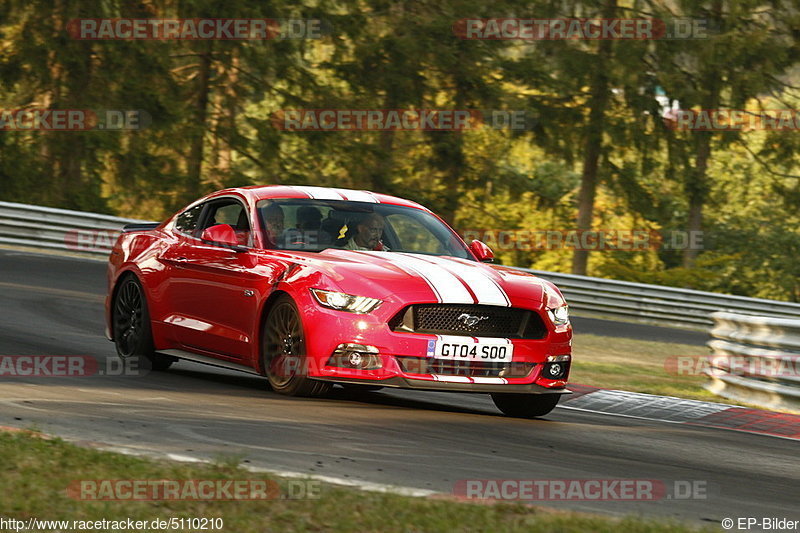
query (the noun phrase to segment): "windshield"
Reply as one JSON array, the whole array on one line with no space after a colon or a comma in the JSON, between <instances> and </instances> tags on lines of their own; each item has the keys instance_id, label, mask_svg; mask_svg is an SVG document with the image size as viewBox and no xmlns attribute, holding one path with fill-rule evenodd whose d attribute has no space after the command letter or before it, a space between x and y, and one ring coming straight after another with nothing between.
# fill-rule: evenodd
<instances>
[{"instance_id":1,"label":"windshield","mask_svg":"<svg viewBox=\"0 0 800 533\"><path fill-rule=\"evenodd\" d=\"M257 206L261 226L267 238L269 248L292 250L319 251L331 248L415 253L473 259L461 238L436 217L425 211L409 207L384 204L346 201L303 199L274 199L260 201Z\"/></svg>"}]
</instances>

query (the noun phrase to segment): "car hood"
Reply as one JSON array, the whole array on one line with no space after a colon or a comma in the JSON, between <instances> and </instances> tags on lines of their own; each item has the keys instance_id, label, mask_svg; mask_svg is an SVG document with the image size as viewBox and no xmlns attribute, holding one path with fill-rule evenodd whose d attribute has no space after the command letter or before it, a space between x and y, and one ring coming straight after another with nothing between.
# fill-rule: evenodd
<instances>
[{"instance_id":1,"label":"car hood","mask_svg":"<svg viewBox=\"0 0 800 533\"><path fill-rule=\"evenodd\" d=\"M295 265L290 276L294 278L316 278L307 280L312 286L383 299L397 299L407 301L477 304L553 308L565 305L563 296L553 284L528 272L502 266L449 257L393 252L354 251L337 249L329 249L319 253L280 253Z\"/></svg>"}]
</instances>

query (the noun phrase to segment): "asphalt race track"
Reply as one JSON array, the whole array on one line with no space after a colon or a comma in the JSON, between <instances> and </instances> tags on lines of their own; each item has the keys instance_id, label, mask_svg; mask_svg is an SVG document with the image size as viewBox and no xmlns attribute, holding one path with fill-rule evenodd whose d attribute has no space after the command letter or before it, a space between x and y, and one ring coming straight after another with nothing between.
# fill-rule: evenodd
<instances>
[{"instance_id":1,"label":"asphalt race track","mask_svg":"<svg viewBox=\"0 0 800 533\"><path fill-rule=\"evenodd\" d=\"M601 513L670 516L691 521L718 522L725 517L781 517L797 519L800 478L797 441L786 439L558 408L543 420L526 421L501 416L488 396L404 391L359 393L337 390L324 399L297 399L278 396L265 388L265 379L181 361L168 371L138 377L101 375L73 378L0 378L0 425L37 428L69 439L95 441L132 448L211 458L235 453L254 466L451 493L458 479L584 479L615 478L661 480L671 487L673 481L699 480L708 484L707 500L666 499L655 502L548 502L543 504ZM0 249L0 355L88 355L102 362L115 357L113 345L103 337L102 301L105 290L105 265L101 262ZM576 319L575 332L620 335L703 344L703 334L590 319Z\"/></svg>"}]
</instances>

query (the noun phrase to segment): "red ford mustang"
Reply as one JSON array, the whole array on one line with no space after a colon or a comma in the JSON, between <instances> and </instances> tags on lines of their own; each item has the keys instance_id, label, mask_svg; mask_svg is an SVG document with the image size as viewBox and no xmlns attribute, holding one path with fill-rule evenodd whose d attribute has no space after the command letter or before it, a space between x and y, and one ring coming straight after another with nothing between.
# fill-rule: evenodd
<instances>
[{"instance_id":1,"label":"red ford mustang","mask_svg":"<svg viewBox=\"0 0 800 533\"><path fill-rule=\"evenodd\" d=\"M114 341L119 356L146 359L154 370L164 370L180 358L264 375L276 392L292 395L319 395L336 385L366 388L395 387L415 389L490 393L497 407L510 416L531 417L550 413L565 392L571 359L572 331L564 298L554 285L527 272L491 264L493 252L478 240L468 245L446 223L422 205L395 197L363 191L300 186L271 186L227 189L206 196L160 224L127 225L111 253L108 274L109 290L106 302L107 336Z\"/></svg>"}]
</instances>

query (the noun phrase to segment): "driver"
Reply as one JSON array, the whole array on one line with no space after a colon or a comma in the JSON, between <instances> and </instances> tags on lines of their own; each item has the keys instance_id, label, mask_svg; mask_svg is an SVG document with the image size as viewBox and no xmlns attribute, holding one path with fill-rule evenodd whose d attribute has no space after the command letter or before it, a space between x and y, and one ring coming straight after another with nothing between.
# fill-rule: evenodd
<instances>
[{"instance_id":1,"label":"driver","mask_svg":"<svg viewBox=\"0 0 800 533\"><path fill-rule=\"evenodd\" d=\"M384 217L376 213L371 213L359 221L356 227L356 231L352 238L344 245L344 249L355 250L385 250L389 250L381 241L385 223Z\"/></svg>"},{"instance_id":2,"label":"driver","mask_svg":"<svg viewBox=\"0 0 800 533\"><path fill-rule=\"evenodd\" d=\"M272 202L263 211L263 217L265 225L267 238L269 247L276 247L280 237L284 230L284 215L283 210L278 203Z\"/></svg>"}]
</instances>

